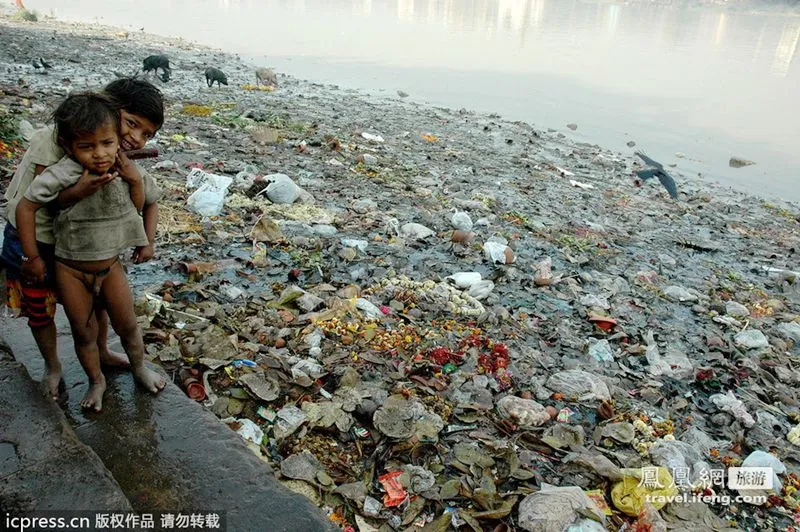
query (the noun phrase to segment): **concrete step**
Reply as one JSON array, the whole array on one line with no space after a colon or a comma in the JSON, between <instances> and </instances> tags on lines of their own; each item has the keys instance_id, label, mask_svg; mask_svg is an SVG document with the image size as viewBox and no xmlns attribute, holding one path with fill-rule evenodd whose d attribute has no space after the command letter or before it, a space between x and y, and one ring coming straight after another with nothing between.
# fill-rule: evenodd
<instances>
[{"instance_id":1,"label":"concrete step","mask_svg":"<svg viewBox=\"0 0 800 532\"><path fill-rule=\"evenodd\" d=\"M0 342L0 515L8 514L17 518L35 512L60 510L108 512L132 512L132 507L119 485L94 451L79 440L63 413L54 402L43 397L39 391L38 383L31 379L25 367L14 359L9 348Z\"/></svg>"},{"instance_id":2,"label":"concrete step","mask_svg":"<svg viewBox=\"0 0 800 532\"><path fill-rule=\"evenodd\" d=\"M75 355L65 317L60 311L56 319L59 332L58 347L69 395L65 412L77 437L100 457L137 512L224 513L228 530L299 530L308 531L332 529L332 524L310 500L287 489L278 482L269 466L250 451L241 438L199 404L191 400L171 381L160 394L154 396L137 387L130 372L107 373L108 388L101 413L87 413L80 408L79 402L88 387L88 381ZM38 350L22 320L1 320L0 335L5 337L17 359L27 366L34 378L40 378L43 366Z\"/></svg>"}]
</instances>

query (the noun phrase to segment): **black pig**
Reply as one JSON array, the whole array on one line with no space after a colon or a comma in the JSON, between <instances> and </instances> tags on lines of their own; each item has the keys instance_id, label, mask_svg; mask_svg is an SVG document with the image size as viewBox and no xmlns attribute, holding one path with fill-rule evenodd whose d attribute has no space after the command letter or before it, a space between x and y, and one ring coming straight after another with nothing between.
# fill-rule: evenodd
<instances>
[{"instance_id":1,"label":"black pig","mask_svg":"<svg viewBox=\"0 0 800 532\"><path fill-rule=\"evenodd\" d=\"M161 69L163 73L161 77L162 81L168 81L170 78L171 70L168 58L164 55L153 55L143 59L143 71L146 73L151 71L155 71L155 74L158 75L158 69Z\"/></svg>"},{"instance_id":2,"label":"black pig","mask_svg":"<svg viewBox=\"0 0 800 532\"><path fill-rule=\"evenodd\" d=\"M228 85L227 77L222 71L214 67L210 67L205 70L205 75L208 86L211 87L215 81L219 84L217 85L223 84Z\"/></svg>"}]
</instances>

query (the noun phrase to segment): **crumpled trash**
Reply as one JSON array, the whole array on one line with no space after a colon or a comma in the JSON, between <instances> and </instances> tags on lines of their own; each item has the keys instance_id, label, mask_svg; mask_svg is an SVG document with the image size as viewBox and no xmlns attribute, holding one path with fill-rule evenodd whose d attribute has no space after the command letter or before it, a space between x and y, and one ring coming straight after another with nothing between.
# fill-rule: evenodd
<instances>
[{"instance_id":1,"label":"crumpled trash","mask_svg":"<svg viewBox=\"0 0 800 532\"><path fill-rule=\"evenodd\" d=\"M483 246L484 253L487 260L494 264L512 264L516 259L516 258L512 250L504 243L493 241L486 241Z\"/></svg>"},{"instance_id":2,"label":"crumpled trash","mask_svg":"<svg viewBox=\"0 0 800 532\"><path fill-rule=\"evenodd\" d=\"M401 471L394 471L383 475L378 478L386 493L384 496L383 503L385 507L396 507L403 503L408 497L408 493L403 487L400 481L400 476L404 473Z\"/></svg>"},{"instance_id":3,"label":"crumpled trash","mask_svg":"<svg viewBox=\"0 0 800 532\"><path fill-rule=\"evenodd\" d=\"M478 272L457 272L445 278L452 282L458 288L468 289L482 280L482 275Z\"/></svg>"},{"instance_id":4,"label":"crumpled trash","mask_svg":"<svg viewBox=\"0 0 800 532\"><path fill-rule=\"evenodd\" d=\"M783 484L778 476L786 473L786 467L777 457L772 454L759 450L755 450L741 463L741 468L769 468L772 473L772 489L738 489L739 495L754 497L749 500L752 505L754 500L761 500L760 497L767 497L773 494L782 494Z\"/></svg>"},{"instance_id":5,"label":"crumpled trash","mask_svg":"<svg viewBox=\"0 0 800 532\"><path fill-rule=\"evenodd\" d=\"M632 442L635 436L635 430L633 424L626 422L621 422L617 423L611 423L604 426L602 430L601 437L604 438L609 438L621 443L628 443Z\"/></svg>"},{"instance_id":6,"label":"crumpled trash","mask_svg":"<svg viewBox=\"0 0 800 532\"><path fill-rule=\"evenodd\" d=\"M264 437L264 433L260 427L250 420L246 418L228 418L222 419L226 424L244 439L257 445L261 444Z\"/></svg>"},{"instance_id":7,"label":"crumpled trash","mask_svg":"<svg viewBox=\"0 0 800 532\"><path fill-rule=\"evenodd\" d=\"M300 197L303 192L289 176L279 173L277 174L271 174L264 177L264 182L269 183L263 191L267 197L272 203L281 204L292 204Z\"/></svg>"},{"instance_id":8,"label":"crumpled trash","mask_svg":"<svg viewBox=\"0 0 800 532\"><path fill-rule=\"evenodd\" d=\"M308 451L303 452L289 456L280 462L280 466L281 474L286 477L298 480L303 480L311 482L315 481L318 472L324 470L324 467L314 455Z\"/></svg>"},{"instance_id":9,"label":"crumpled trash","mask_svg":"<svg viewBox=\"0 0 800 532\"><path fill-rule=\"evenodd\" d=\"M664 293L668 298L682 302L694 302L699 300L699 298L696 294L689 290L685 288L680 286L673 285L664 289Z\"/></svg>"},{"instance_id":10,"label":"crumpled trash","mask_svg":"<svg viewBox=\"0 0 800 532\"><path fill-rule=\"evenodd\" d=\"M231 177L207 173L198 168L193 168L187 177L187 188L198 188L187 199L187 207L192 211L203 216L216 216L220 214L224 206L225 199L228 189L232 182Z\"/></svg>"},{"instance_id":11,"label":"crumpled trash","mask_svg":"<svg viewBox=\"0 0 800 532\"><path fill-rule=\"evenodd\" d=\"M603 523L605 518L601 510L591 498L580 488L575 486L561 487L554 486L544 483L540 491L529 495L520 503L517 522L521 528L529 532L544 532L563 531L572 524L581 519L582 512L592 512L596 517L598 522Z\"/></svg>"},{"instance_id":12,"label":"crumpled trash","mask_svg":"<svg viewBox=\"0 0 800 532\"><path fill-rule=\"evenodd\" d=\"M421 441L437 441L439 432L445 427L441 417L434 413L427 411L421 403L412 399L407 399L400 395L391 395L373 415L373 422L376 428L389 437L397 439L408 439L414 437Z\"/></svg>"},{"instance_id":13,"label":"crumpled trash","mask_svg":"<svg viewBox=\"0 0 800 532\"><path fill-rule=\"evenodd\" d=\"M686 471L689 476L685 480L693 484L703 479L711 478L711 466L707 463L699 450L687 443L680 441L658 440L649 450L650 458L655 465L663 466L675 474L676 471ZM687 485L679 485L684 481L675 478L678 489L690 487Z\"/></svg>"},{"instance_id":14,"label":"crumpled trash","mask_svg":"<svg viewBox=\"0 0 800 532\"><path fill-rule=\"evenodd\" d=\"M645 504L649 503L658 511L667 504L667 498L678 495L678 490L669 471L665 467L645 466L637 469L629 468L621 470L623 478L612 486L611 495L612 501L615 507L624 513L631 516L638 516L645 508Z\"/></svg>"},{"instance_id":15,"label":"crumpled trash","mask_svg":"<svg viewBox=\"0 0 800 532\"><path fill-rule=\"evenodd\" d=\"M277 413L276 422L273 428L273 432L276 439L281 440L292 434L304 424L307 420L306 414L299 408L293 405L289 405L280 409Z\"/></svg>"},{"instance_id":16,"label":"crumpled trash","mask_svg":"<svg viewBox=\"0 0 800 532\"><path fill-rule=\"evenodd\" d=\"M599 362L614 362L614 355L610 343L605 339L604 339L590 343L588 351L589 355L595 360Z\"/></svg>"},{"instance_id":17,"label":"crumpled trash","mask_svg":"<svg viewBox=\"0 0 800 532\"><path fill-rule=\"evenodd\" d=\"M566 399L583 401L592 400L609 400L611 397L609 390L605 382L596 375L580 370L568 370L553 374L547 381L546 387L554 392L562 394Z\"/></svg>"},{"instance_id":18,"label":"crumpled trash","mask_svg":"<svg viewBox=\"0 0 800 532\"><path fill-rule=\"evenodd\" d=\"M401 226L399 230L401 236L408 239L417 240L424 240L435 234L434 231L418 223L410 222L412 223L407 223Z\"/></svg>"},{"instance_id":19,"label":"crumpled trash","mask_svg":"<svg viewBox=\"0 0 800 532\"><path fill-rule=\"evenodd\" d=\"M734 392L730 390L725 394L715 394L709 397L709 400L722 411L730 413L747 428L752 427L755 423L755 419L748 412L742 401L735 397Z\"/></svg>"},{"instance_id":20,"label":"crumpled trash","mask_svg":"<svg viewBox=\"0 0 800 532\"><path fill-rule=\"evenodd\" d=\"M504 417L512 420L519 424L520 428L529 428L541 425L551 419L550 416L546 411L544 406L535 401L518 397L511 395L507 395L498 401L497 406L498 412Z\"/></svg>"},{"instance_id":21,"label":"crumpled trash","mask_svg":"<svg viewBox=\"0 0 800 532\"><path fill-rule=\"evenodd\" d=\"M272 401L278 398L280 391L280 387L277 381L271 377L267 377L262 373L256 373L243 374L238 380L255 395L260 399L267 401Z\"/></svg>"}]
</instances>

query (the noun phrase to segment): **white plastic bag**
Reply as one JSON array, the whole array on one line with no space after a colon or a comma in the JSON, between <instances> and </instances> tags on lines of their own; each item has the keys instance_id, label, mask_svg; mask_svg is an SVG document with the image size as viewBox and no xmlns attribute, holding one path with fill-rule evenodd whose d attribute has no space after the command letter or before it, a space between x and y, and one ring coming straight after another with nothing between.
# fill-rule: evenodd
<instances>
[{"instance_id":1,"label":"white plastic bag","mask_svg":"<svg viewBox=\"0 0 800 532\"><path fill-rule=\"evenodd\" d=\"M196 191L190 195L187 201L187 207L192 211L204 216L215 216L220 214L224 206L224 202L227 191L232 182L231 177L207 173L200 169L196 168L191 171L187 177L187 188L193 188L198 187Z\"/></svg>"}]
</instances>

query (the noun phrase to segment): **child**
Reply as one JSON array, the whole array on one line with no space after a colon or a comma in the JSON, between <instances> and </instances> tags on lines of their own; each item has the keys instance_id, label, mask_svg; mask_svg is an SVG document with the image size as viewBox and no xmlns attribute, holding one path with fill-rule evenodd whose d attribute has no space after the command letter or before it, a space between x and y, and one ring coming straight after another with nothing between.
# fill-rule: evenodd
<instances>
[{"instance_id":1,"label":"child","mask_svg":"<svg viewBox=\"0 0 800 532\"><path fill-rule=\"evenodd\" d=\"M102 176L107 183L95 193L56 213L53 222L56 285L70 323L77 355L90 380L90 388L81 402L82 407L100 412L106 384L100 365L98 343L98 325L94 312L99 304L105 308L128 356L134 376L148 391L156 393L165 386L165 380L144 365L144 343L133 308L133 298L118 255L125 249L136 246L148 246L149 242L139 210L144 204L146 188L151 196L156 187L150 178L146 184L134 166L120 154L120 115L116 104L107 96L95 92L69 96L54 113L57 143L68 154L56 164L49 167L33 181L14 211L23 251L22 277L37 282L44 282L47 264L39 254L36 238L36 213L44 205L56 200L60 193L91 175ZM120 175L110 173L115 167Z\"/></svg>"},{"instance_id":2,"label":"child","mask_svg":"<svg viewBox=\"0 0 800 532\"><path fill-rule=\"evenodd\" d=\"M56 295L54 279L52 213L50 208L38 209L36 216L36 238L40 255L48 264L48 275L44 283L21 283L22 249L16 229L15 209L33 180L47 167L56 163L65 155L57 143L51 126L38 131L34 136L6 192L8 222L5 229L1 259L6 269L9 306L28 318L28 324L45 362L45 374L42 382L45 393L55 399L63 382L61 378L61 368L56 349L57 332L54 322ZM103 90L120 104L120 138L124 150L141 148L153 137L164 121L163 99L159 90L147 81L135 78L120 78L107 85ZM67 206L93 194L109 181L109 176L87 174L74 185L60 194L55 206ZM108 349L108 317L104 310L98 310L97 317L99 330L98 341L101 363L113 367L127 367L128 358ZM144 222L149 241L148 245L135 248L133 259L137 263L144 262L153 257L153 246L158 218L158 207L156 202L146 202L144 210ZM143 171L137 168L144 178Z\"/></svg>"}]
</instances>

